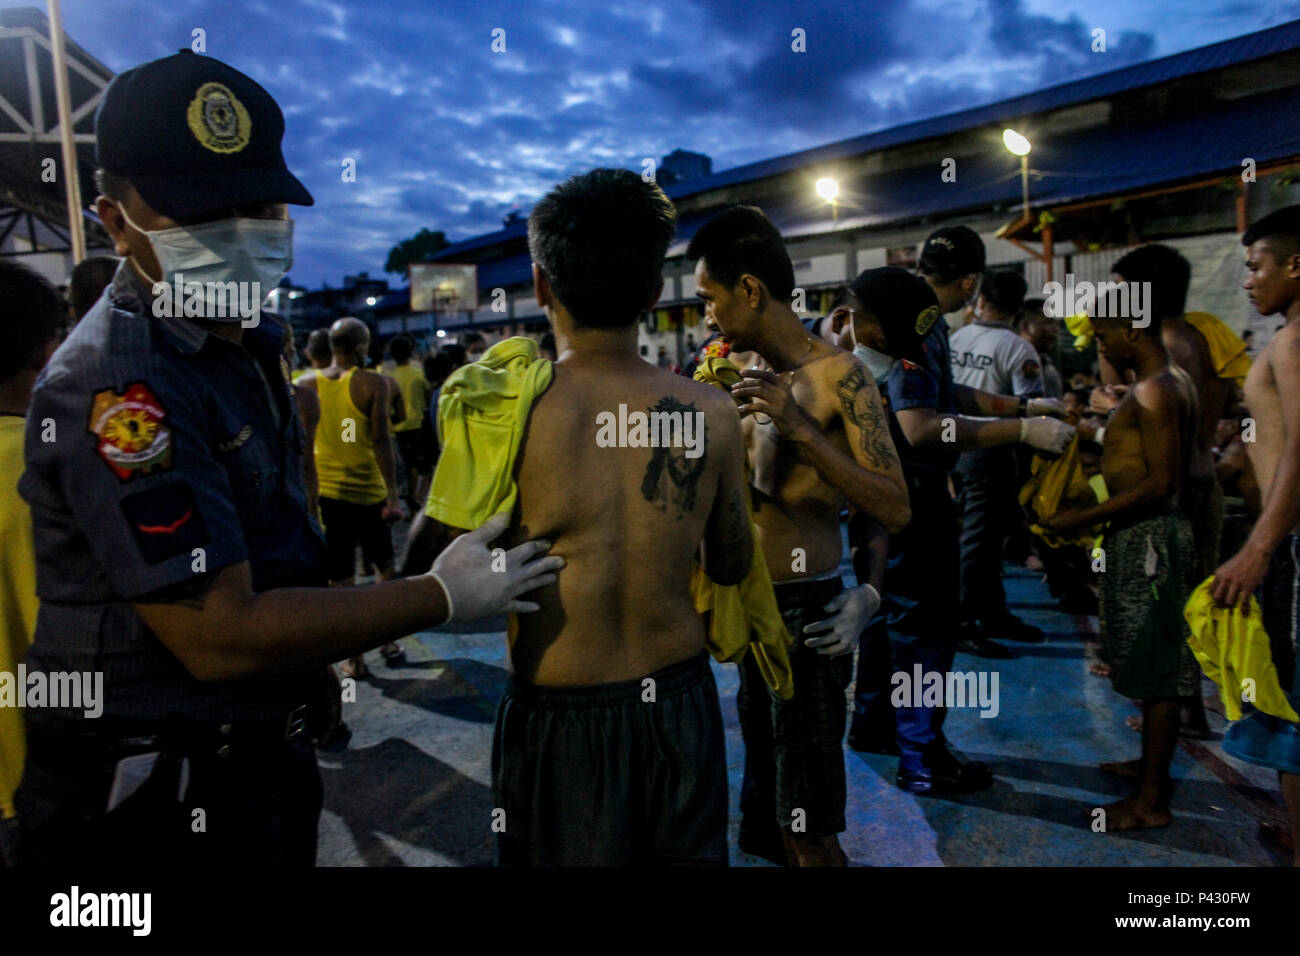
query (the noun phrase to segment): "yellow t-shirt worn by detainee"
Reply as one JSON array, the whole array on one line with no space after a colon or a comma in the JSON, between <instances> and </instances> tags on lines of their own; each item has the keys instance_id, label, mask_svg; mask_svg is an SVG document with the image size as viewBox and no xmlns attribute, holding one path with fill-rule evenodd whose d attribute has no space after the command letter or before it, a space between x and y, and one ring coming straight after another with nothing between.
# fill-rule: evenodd
<instances>
[{"instance_id":1,"label":"yellow t-shirt worn by detainee","mask_svg":"<svg viewBox=\"0 0 1300 956\"><path fill-rule=\"evenodd\" d=\"M18 480L24 468L23 445L25 418L13 415L0 415L0 672L17 677L17 667L24 660L34 634L38 607L32 522L28 506L17 493ZM13 816L13 795L20 781L25 755L25 741L21 711L15 706L0 706L0 817Z\"/></svg>"},{"instance_id":2,"label":"yellow t-shirt worn by detainee","mask_svg":"<svg viewBox=\"0 0 1300 956\"><path fill-rule=\"evenodd\" d=\"M414 364L407 363L396 367L390 374L399 383L406 410L406 419L392 427L395 432L411 431L421 427L432 396L432 388L424 377L422 369Z\"/></svg>"}]
</instances>

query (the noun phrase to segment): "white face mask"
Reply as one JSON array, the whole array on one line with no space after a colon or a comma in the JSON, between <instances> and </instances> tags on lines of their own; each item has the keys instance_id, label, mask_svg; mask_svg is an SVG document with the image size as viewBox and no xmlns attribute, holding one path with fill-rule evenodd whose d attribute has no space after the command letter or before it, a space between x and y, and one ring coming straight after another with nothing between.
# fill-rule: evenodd
<instances>
[{"instance_id":1,"label":"white face mask","mask_svg":"<svg viewBox=\"0 0 1300 956\"><path fill-rule=\"evenodd\" d=\"M240 321L243 317L237 311L225 307L223 285L230 282L258 284L255 293L251 288L239 298L260 304L292 266L293 220L270 220L233 217L195 225L148 231L136 227L123 210L124 219L149 239L162 271L161 281L174 285L176 274L182 275L183 289L191 283L203 283L208 306L203 317L218 321Z\"/></svg>"},{"instance_id":2,"label":"white face mask","mask_svg":"<svg viewBox=\"0 0 1300 956\"><path fill-rule=\"evenodd\" d=\"M856 335L854 313L850 309L850 327L851 337L854 344L853 354L859 358L866 366L878 385L883 383L896 363L896 359L868 347L857 342Z\"/></svg>"}]
</instances>

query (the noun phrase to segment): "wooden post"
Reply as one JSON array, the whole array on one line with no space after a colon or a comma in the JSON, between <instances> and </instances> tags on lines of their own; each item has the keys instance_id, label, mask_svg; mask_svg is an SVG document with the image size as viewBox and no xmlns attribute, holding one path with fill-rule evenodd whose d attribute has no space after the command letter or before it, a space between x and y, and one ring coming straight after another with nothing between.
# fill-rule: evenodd
<instances>
[{"instance_id":1,"label":"wooden post","mask_svg":"<svg viewBox=\"0 0 1300 956\"><path fill-rule=\"evenodd\" d=\"M71 114L64 34L61 21L60 0L49 0L49 21L51 37L52 64L54 73L57 107L60 127L65 191L69 220L69 237L74 266L85 259L85 247L79 173Z\"/></svg>"},{"instance_id":2,"label":"wooden post","mask_svg":"<svg viewBox=\"0 0 1300 956\"><path fill-rule=\"evenodd\" d=\"M1042 232L1043 244L1043 255L1045 263L1046 278L1045 282L1053 282L1053 244L1052 225L1046 224Z\"/></svg>"}]
</instances>

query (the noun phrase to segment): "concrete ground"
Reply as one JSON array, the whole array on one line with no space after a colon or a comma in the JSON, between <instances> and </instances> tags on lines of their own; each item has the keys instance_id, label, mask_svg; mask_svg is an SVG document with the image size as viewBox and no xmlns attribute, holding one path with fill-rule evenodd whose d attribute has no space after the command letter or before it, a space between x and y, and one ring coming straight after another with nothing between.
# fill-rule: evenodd
<instances>
[{"instance_id":1,"label":"concrete ground","mask_svg":"<svg viewBox=\"0 0 1300 956\"><path fill-rule=\"evenodd\" d=\"M1219 713L1209 714L1216 740L1183 742L1175 761L1174 823L1166 829L1109 834L1092 832L1086 812L1127 794L1125 782L1098 771L1097 762L1138 756L1140 736L1124 722L1137 708L1111 690L1108 680L1090 675L1086 638L1096 629L1096 618L1075 618L1058 611L1037 575L1008 565L1006 584L1012 611L1048 632L1043 645L1014 645L1018 658L994 662L958 654L956 670L998 670L1001 708L996 718L981 719L975 710L952 710L945 730L958 748L992 765L997 779L989 791L962 797L915 797L894 787L895 758L844 751L848 778L848 829L841 839L853 865L1277 866L1283 859L1262 844L1257 834L1260 819L1284 820L1275 774L1225 757L1216 739L1224 727ZM318 859L321 866L480 866L493 864L490 750L494 709L505 680L504 619L412 635L401 642L408 658L392 668L370 653L371 678L358 682L355 702L343 705L352 736L345 748L319 754L325 792ZM735 848L743 749L735 708L737 669L714 663L726 724L731 804L731 864L768 866Z\"/></svg>"}]
</instances>

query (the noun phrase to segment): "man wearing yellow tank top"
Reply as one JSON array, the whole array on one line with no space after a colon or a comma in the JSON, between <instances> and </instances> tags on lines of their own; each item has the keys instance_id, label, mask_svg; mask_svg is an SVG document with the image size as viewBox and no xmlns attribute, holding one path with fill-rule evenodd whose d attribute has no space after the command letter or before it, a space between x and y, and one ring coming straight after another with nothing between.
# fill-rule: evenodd
<instances>
[{"instance_id":1,"label":"man wearing yellow tank top","mask_svg":"<svg viewBox=\"0 0 1300 956\"><path fill-rule=\"evenodd\" d=\"M427 495L434 462L435 442L431 423L427 414L433 390L419 364L412 361L413 343L409 336L403 334L395 337L388 343L388 350L394 364L389 377L397 381L406 407L406 416L402 422L394 424L396 443L406 474L409 504L413 513L422 506Z\"/></svg>"},{"instance_id":2,"label":"man wearing yellow tank top","mask_svg":"<svg viewBox=\"0 0 1300 956\"><path fill-rule=\"evenodd\" d=\"M401 517L389 417L391 397L383 375L361 368L369 349L370 333L365 323L349 316L335 322L328 333L333 362L306 375L297 383L316 390L321 406L314 446L320 493L320 509L328 553L328 576L332 586L352 586L355 574L355 548L361 546L365 569L374 572L376 581L390 580L393 575L393 548L389 524ZM358 655L343 664L344 676L367 677L364 659ZM379 649L387 661L402 657L401 648L390 642Z\"/></svg>"}]
</instances>

